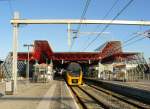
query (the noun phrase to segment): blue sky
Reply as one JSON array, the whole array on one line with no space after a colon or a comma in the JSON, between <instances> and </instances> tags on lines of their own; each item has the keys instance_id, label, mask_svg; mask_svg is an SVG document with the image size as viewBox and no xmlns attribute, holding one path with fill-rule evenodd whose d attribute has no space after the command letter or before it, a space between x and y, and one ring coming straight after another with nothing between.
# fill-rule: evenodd
<instances>
[{"instance_id":1,"label":"blue sky","mask_svg":"<svg viewBox=\"0 0 150 109\"><path fill-rule=\"evenodd\" d=\"M10 24L10 20L12 17L12 11L16 11L20 12L20 17L23 19L80 19L86 0L0 0L0 34L1 32L0 41L0 58L4 58L7 56L8 52L12 50L12 25ZM19 51L26 51L26 48L22 48L24 43L33 43L34 40L48 40L52 46L54 51L68 51L69 49L67 42L67 25L22 25L19 30ZM136 32L142 32L146 30L150 29L150 27L146 26L122 26L112 25L105 31L110 33L109 34L100 36L86 51L92 51L105 42L111 40L117 40L124 41L130 38L130 35ZM150 0L134 0L132 4L116 19L127 20L150 20L149 9L150 11ZM91 0L90 4L85 17L87 19L103 19L103 18L112 5L116 0ZM124 51L143 52L146 59L150 56L150 52L149 48L150 44L150 40L146 38L142 40L128 46L124 47ZM71 51L80 51L95 37L94 35L88 36L83 35L79 37L81 38L76 39L75 43ZM119 1L106 19L111 19L118 13L120 9L122 9L129 0L119 0ZM85 32L91 32L93 31L100 32L104 26L102 24L96 31L96 25L82 25L80 31ZM71 25L72 29L76 29L78 25ZM141 37L143 36L138 36Z\"/></svg>"}]
</instances>

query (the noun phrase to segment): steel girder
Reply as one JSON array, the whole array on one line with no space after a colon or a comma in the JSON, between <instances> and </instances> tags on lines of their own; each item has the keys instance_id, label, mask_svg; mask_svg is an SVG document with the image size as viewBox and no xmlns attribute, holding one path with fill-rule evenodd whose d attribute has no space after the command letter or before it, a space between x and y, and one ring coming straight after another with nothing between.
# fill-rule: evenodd
<instances>
[{"instance_id":1,"label":"steel girder","mask_svg":"<svg viewBox=\"0 0 150 109\"><path fill-rule=\"evenodd\" d=\"M107 43L103 49L98 52L53 52L50 46L49 45L48 41L44 40L36 40L34 43L34 48L32 53L30 53L30 60L37 60L42 63L42 62L46 62L46 60L54 60L74 61L87 61L91 60L96 61L108 60L122 58L128 58L128 56L136 55L138 53L124 53L122 52L121 43L120 41L113 41L107 42ZM27 53L18 53L18 60L26 60L27 58Z\"/></svg>"}]
</instances>

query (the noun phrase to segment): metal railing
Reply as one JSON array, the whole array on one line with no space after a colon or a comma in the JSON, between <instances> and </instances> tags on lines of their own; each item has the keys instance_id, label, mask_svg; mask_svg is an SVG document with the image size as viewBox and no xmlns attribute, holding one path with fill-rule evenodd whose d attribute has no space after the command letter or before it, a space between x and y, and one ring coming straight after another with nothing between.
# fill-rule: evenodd
<instances>
[{"instance_id":1,"label":"metal railing","mask_svg":"<svg viewBox=\"0 0 150 109\"><path fill-rule=\"evenodd\" d=\"M12 53L9 53L5 60L4 61L1 66L1 71L4 76L5 80L7 81L12 80L12 62L13 58L12 57ZM18 74L19 77L19 73L20 74L25 72L25 68L26 66L24 62L25 61L19 61L17 62Z\"/></svg>"}]
</instances>

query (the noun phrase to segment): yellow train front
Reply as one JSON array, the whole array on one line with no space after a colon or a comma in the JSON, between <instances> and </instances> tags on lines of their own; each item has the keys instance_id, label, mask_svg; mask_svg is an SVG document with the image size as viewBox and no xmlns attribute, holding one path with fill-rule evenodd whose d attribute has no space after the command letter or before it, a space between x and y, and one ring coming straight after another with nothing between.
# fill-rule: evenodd
<instances>
[{"instance_id":1,"label":"yellow train front","mask_svg":"<svg viewBox=\"0 0 150 109\"><path fill-rule=\"evenodd\" d=\"M82 83L82 77L83 75L81 67L78 63L72 62L74 63L70 63L68 67L66 76L66 80L69 86L70 85L81 85Z\"/></svg>"}]
</instances>

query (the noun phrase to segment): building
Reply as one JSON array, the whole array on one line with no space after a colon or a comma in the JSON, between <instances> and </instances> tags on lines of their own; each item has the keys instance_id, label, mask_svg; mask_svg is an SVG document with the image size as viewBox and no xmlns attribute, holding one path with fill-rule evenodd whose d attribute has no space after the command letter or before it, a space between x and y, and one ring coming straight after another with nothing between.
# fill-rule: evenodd
<instances>
[{"instance_id":1,"label":"building","mask_svg":"<svg viewBox=\"0 0 150 109\"><path fill-rule=\"evenodd\" d=\"M135 75L136 74L139 75L138 72L134 72L135 74L132 74L131 71L129 70L137 68L138 65L145 64L144 62L144 58L142 57L141 57L140 53L134 52L124 52L122 51L121 42L119 41L111 41L107 42L101 46L94 52L53 52L53 51L48 42L49 41L43 40L35 40L34 43L33 52L32 50L29 54L29 58L31 67L30 69L34 69L32 68L35 63L38 62L39 64L44 63L50 64L52 61L53 67L53 69L66 68L69 63L70 62L74 61L79 63L82 67L84 73L86 74L88 71L89 67L95 66L96 70L98 70L98 75L97 73L98 78L101 78L103 72L106 76L107 73L105 73L106 71L113 72L114 72L114 68L120 64L124 64L126 71L123 73L128 72L130 72L129 74ZM28 53L24 52L18 52L18 72L22 73L26 65L25 65L24 61L28 59ZM12 58L12 53L10 53L8 58ZM124 78L126 79L128 78L129 75ZM141 72L144 73L144 71Z\"/></svg>"}]
</instances>

